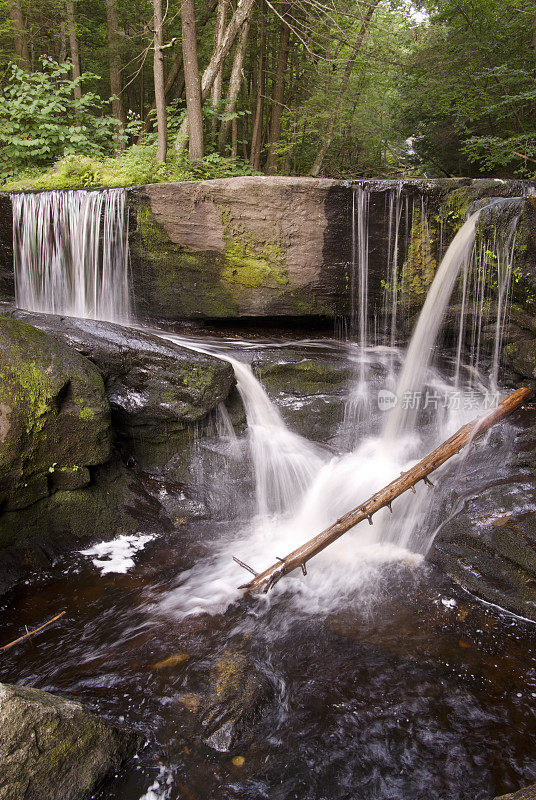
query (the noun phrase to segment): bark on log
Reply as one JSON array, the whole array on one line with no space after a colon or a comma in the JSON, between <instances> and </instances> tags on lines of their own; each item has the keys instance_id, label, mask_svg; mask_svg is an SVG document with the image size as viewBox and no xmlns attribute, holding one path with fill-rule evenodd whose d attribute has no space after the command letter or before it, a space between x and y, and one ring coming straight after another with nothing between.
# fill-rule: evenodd
<instances>
[{"instance_id":1,"label":"bark on log","mask_svg":"<svg viewBox=\"0 0 536 800\"><path fill-rule=\"evenodd\" d=\"M372 515L386 506L391 510L391 502L409 489L414 489L416 483L420 481L431 484L427 476L461 450L464 446L483 434L493 425L504 418L527 401L532 393L531 388L520 388L506 398L494 409L485 415L459 429L455 434L410 469L356 508L346 514L325 530L261 573L256 575L252 581L239 587L249 593L264 587L265 593L285 575L299 568L306 574L306 562L323 550L360 522L366 519L372 524ZM253 570L235 559L241 565L253 572Z\"/></svg>"}]
</instances>

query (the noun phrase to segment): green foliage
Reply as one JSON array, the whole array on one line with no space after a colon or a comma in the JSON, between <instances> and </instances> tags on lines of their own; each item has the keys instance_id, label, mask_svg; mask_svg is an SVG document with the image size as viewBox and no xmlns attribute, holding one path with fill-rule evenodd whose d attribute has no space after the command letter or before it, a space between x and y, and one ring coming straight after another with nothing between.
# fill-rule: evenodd
<instances>
[{"instance_id":1,"label":"green foliage","mask_svg":"<svg viewBox=\"0 0 536 800\"><path fill-rule=\"evenodd\" d=\"M87 92L79 99L74 98L74 87L95 77L86 73L76 81L68 77L72 66L68 63L60 64L50 58L40 58L41 70L28 73L15 64L11 65L7 84L0 95L0 145L4 156L1 168L4 178L31 168L50 165L59 158L70 155L98 157L111 150L119 134L117 120L105 113L108 104L91 92Z\"/></svg>"},{"instance_id":2,"label":"green foliage","mask_svg":"<svg viewBox=\"0 0 536 800\"><path fill-rule=\"evenodd\" d=\"M186 181L212 179L255 174L251 165L238 159L221 157L217 154L212 154L199 161L190 162L186 153L176 154L174 150L169 151L167 164L156 164L156 145L133 145L121 154L98 161L89 157L69 156L60 160L50 169L40 173L35 171L20 175L17 179L6 182L2 188L9 191L26 190L40 190L112 187L138 185L174 181Z\"/></svg>"},{"instance_id":3,"label":"green foliage","mask_svg":"<svg viewBox=\"0 0 536 800\"><path fill-rule=\"evenodd\" d=\"M534 174L536 153L536 124L534 116L536 93L534 86L535 55L532 39L536 19L534 4L528 0L431 0L425 4L430 15L409 58L409 71L403 76L401 118L405 122L407 134L414 136L414 146L420 156L423 170L429 175L446 174L461 175L498 174L506 177L515 173L526 176Z\"/></svg>"}]
</instances>

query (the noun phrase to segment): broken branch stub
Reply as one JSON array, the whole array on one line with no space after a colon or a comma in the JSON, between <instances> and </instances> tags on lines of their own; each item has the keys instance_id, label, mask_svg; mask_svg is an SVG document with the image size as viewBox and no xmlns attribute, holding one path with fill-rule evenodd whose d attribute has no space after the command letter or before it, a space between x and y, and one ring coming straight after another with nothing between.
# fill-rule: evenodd
<instances>
[{"instance_id":1,"label":"broken branch stub","mask_svg":"<svg viewBox=\"0 0 536 800\"><path fill-rule=\"evenodd\" d=\"M306 562L319 553L360 522L366 519L372 524L372 515L385 506L391 511L391 502L409 489L415 490L415 484L421 480L429 486L434 486L427 476L461 450L466 445L482 435L497 422L503 419L523 404L532 395L532 389L523 387L517 390L504 399L497 407L478 419L463 426L452 436L409 470L401 475L358 507L347 513L332 525L316 536L261 573L257 575L252 568L247 568L256 575L250 582L241 586L246 594L262 588L266 592L284 576L300 567L306 575Z\"/></svg>"}]
</instances>

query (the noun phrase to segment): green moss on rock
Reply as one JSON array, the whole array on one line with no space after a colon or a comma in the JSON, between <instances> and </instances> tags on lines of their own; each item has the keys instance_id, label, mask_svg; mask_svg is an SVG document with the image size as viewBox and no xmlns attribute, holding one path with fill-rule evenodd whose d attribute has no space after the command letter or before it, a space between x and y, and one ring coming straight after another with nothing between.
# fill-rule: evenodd
<instances>
[{"instance_id":1,"label":"green moss on rock","mask_svg":"<svg viewBox=\"0 0 536 800\"><path fill-rule=\"evenodd\" d=\"M233 219L229 208L221 207L220 211L223 228L223 236L225 244L225 264L221 274L223 280L236 290L263 287L275 288L289 285L290 280L281 243L273 241L262 241L257 238L240 223Z\"/></svg>"},{"instance_id":2,"label":"green moss on rock","mask_svg":"<svg viewBox=\"0 0 536 800\"><path fill-rule=\"evenodd\" d=\"M47 495L52 490L50 477L57 465L70 469L80 465L86 466L100 464L109 458L111 445L110 412L101 376L90 362L60 342L24 322L0 316L0 502L6 508L22 508Z\"/></svg>"}]
</instances>

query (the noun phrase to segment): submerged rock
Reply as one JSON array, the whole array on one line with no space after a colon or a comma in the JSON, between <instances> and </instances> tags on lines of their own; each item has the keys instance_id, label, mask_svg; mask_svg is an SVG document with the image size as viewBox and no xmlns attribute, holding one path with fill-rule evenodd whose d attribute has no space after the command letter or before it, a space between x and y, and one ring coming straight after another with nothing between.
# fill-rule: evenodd
<instances>
[{"instance_id":1,"label":"submerged rock","mask_svg":"<svg viewBox=\"0 0 536 800\"><path fill-rule=\"evenodd\" d=\"M234 649L228 648L217 661L210 674L207 690L202 694L187 694L179 696L179 703L189 709L191 715L187 723L186 736L204 747L222 754L237 753L253 742L255 725L265 705L272 698L273 690L268 680L254 664L242 647Z\"/></svg>"},{"instance_id":2,"label":"submerged rock","mask_svg":"<svg viewBox=\"0 0 536 800\"><path fill-rule=\"evenodd\" d=\"M90 713L82 705L33 688L0 684L0 800L89 800L103 780L115 773L126 759L132 756L141 743L140 738L135 732L111 724Z\"/></svg>"}]
</instances>

